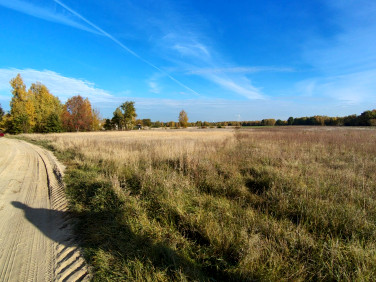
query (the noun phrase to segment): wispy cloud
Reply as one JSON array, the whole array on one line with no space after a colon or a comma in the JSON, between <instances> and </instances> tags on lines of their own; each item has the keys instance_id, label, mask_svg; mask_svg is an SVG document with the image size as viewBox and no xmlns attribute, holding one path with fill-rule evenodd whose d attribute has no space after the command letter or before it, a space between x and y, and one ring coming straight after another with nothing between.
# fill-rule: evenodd
<instances>
[{"instance_id":1,"label":"wispy cloud","mask_svg":"<svg viewBox=\"0 0 376 282\"><path fill-rule=\"evenodd\" d=\"M296 84L296 91L307 97L325 97L328 99L334 99L340 102L344 105L363 105L364 109L371 107L372 109L376 103L376 55L374 47L376 43L376 17L374 16L376 11L376 2L367 0L351 1L334 0L325 2L333 11L332 22L336 24L338 31L328 38L319 34L310 36L306 42L301 42L304 47L303 54L303 59L311 65L316 73L314 77L302 81Z\"/></svg>"},{"instance_id":2,"label":"wispy cloud","mask_svg":"<svg viewBox=\"0 0 376 282\"><path fill-rule=\"evenodd\" d=\"M247 98L248 99L265 99L265 97L262 92L261 89L254 87L251 82L247 78L243 77L241 78L241 82L235 82L233 79L218 75L209 74L204 76L208 77L207 78L228 90L239 94Z\"/></svg>"},{"instance_id":3,"label":"wispy cloud","mask_svg":"<svg viewBox=\"0 0 376 282\"><path fill-rule=\"evenodd\" d=\"M160 93L160 89L158 84L154 81L149 81L148 84L150 89L149 91L153 93L159 94Z\"/></svg>"},{"instance_id":4,"label":"wispy cloud","mask_svg":"<svg viewBox=\"0 0 376 282\"><path fill-rule=\"evenodd\" d=\"M207 47L202 44L196 42L194 43L187 43L183 44L181 43L177 43L172 46L172 50L173 49L177 51L182 55L185 56L192 56L200 58L204 57L209 58L210 54L207 48Z\"/></svg>"},{"instance_id":5,"label":"wispy cloud","mask_svg":"<svg viewBox=\"0 0 376 282\"><path fill-rule=\"evenodd\" d=\"M68 13L59 13L54 9L37 6L25 1L19 0L0 0L0 6L15 10L41 19L66 25L83 30L101 35L106 37L112 41L130 54L134 56L144 63L157 70L169 78L177 84L189 91L195 95L200 96L197 92L161 68L152 63L121 42L115 37L101 28L73 9L61 1L59 0L52 0ZM79 22L85 23L83 25Z\"/></svg>"},{"instance_id":6,"label":"wispy cloud","mask_svg":"<svg viewBox=\"0 0 376 282\"><path fill-rule=\"evenodd\" d=\"M92 22L87 19L76 11L71 8L65 4L61 1L57 0L52 0L80 19L86 23L97 31L111 40L126 51L140 60L146 64L162 73L168 77L173 81L182 87L196 95L200 95L197 92L174 77L159 67L152 63L147 60L125 45L116 38Z\"/></svg>"},{"instance_id":7,"label":"wispy cloud","mask_svg":"<svg viewBox=\"0 0 376 282\"><path fill-rule=\"evenodd\" d=\"M158 82L158 80L161 76L160 73L154 73L147 81L147 83L149 87L149 92L153 93L158 94L161 92L161 87Z\"/></svg>"},{"instance_id":8,"label":"wispy cloud","mask_svg":"<svg viewBox=\"0 0 376 282\"><path fill-rule=\"evenodd\" d=\"M293 72L294 70L293 68L281 67L275 67L259 66L255 66L253 67L228 67L206 68L202 68L194 69L186 71L187 74L194 74L198 75L205 74L210 74L229 73L234 73L249 74L263 72Z\"/></svg>"},{"instance_id":9,"label":"wispy cloud","mask_svg":"<svg viewBox=\"0 0 376 282\"><path fill-rule=\"evenodd\" d=\"M318 35L313 35L308 38L306 42L302 42L304 49L303 58L314 67L318 70L329 76L353 73L372 69L376 69L376 55L374 47L376 43L376 2L368 0L350 1L334 0L325 2L334 12L332 18L332 22L336 24L338 28L337 32L329 38Z\"/></svg>"},{"instance_id":10,"label":"wispy cloud","mask_svg":"<svg viewBox=\"0 0 376 282\"><path fill-rule=\"evenodd\" d=\"M299 82L296 86L296 92L305 97L320 97L339 101L343 104L352 105L363 105L367 108L369 107L374 108L376 104L376 83L375 79L376 75L376 69L372 70L352 73L350 74L333 76L313 78Z\"/></svg>"},{"instance_id":11,"label":"wispy cloud","mask_svg":"<svg viewBox=\"0 0 376 282\"><path fill-rule=\"evenodd\" d=\"M161 31L162 35L159 40L158 44L166 54L166 59L174 63L177 67L177 72L181 74L198 76L218 86L226 91L233 96L241 96L250 99L263 99L264 95L260 89L255 86L245 75L264 71L293 71L289 68L266 67L242 67L238 66L228 67L223 66L234 65L225 59L218 51L214 49L215 44L210 43L211 39L204 35L199 26L195 26L194 23L188 24L184 21L184 17L177 12L170 9L168 15L174 19L173 25L168 18L157 21L151 21L159 23L157 25Z\"/></svg>"},{"instance_id":12,"label":"wispy cloud","mask_svg":"<svg viewBox=\"0 0 376 282\"><path fill-rule=\"evenodd\" d=\"M63 101L75 95L80 95L84 97L88 97L92 103L109 102L114 101L114 96L102 89L96 87L94 83L81 79L67 77L50 70L42 70L42 71L31 69L0 69L0 91L8 91L9 95L11 98L9 81L19 73L20 73L25 83L28 87L33 83L40 82L47 86L51 93L57 96Z\"/></svg>"},{"instance_id":13,"label":"wispy cloud","mask_svg":"<svg viewBox=\"0 0 376 282\"><path fill-rule=\"evenodd\" d=\"M48 21L63 24L69 26L89 32L98 34L98 32L87 26L77 21L77 19L70 14L63 12L59 12L54 9L50 6L49 8L45 6L41 7L42 6L37 6L33 4L29 1L15 0L0 0L0 6L1 6L26 14L38 18Z\"/></svg>"}]
</instances>

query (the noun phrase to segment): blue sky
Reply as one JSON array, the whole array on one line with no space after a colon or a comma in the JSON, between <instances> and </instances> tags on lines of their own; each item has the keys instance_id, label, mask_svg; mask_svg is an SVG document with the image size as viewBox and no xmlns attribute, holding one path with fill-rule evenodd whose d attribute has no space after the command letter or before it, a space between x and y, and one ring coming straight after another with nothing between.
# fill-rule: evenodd
<instances>
[{"instance_id":1,"label":"blue sky","mask_svg":"<svg viewBox=\"0 0 376 282\"><path fill-rule=\"evenodd\" d=\"M64 0L0 0L0 104L8 111L11 98L9 80L20 72L27 86L36 81L43 83L64 103L68 97L79 94L89 99L105 118L110 117L117 106L127 100L134 100L139 117L165 121L176 120L181 109L185 109L191 121L202 120L214 121L227 120L257 120L265 118L282 118L316 115L342 116L376 108L376 2L367 0L297 1L227 1L113 0L102 1Z\"/></svg>"}]
</instances>

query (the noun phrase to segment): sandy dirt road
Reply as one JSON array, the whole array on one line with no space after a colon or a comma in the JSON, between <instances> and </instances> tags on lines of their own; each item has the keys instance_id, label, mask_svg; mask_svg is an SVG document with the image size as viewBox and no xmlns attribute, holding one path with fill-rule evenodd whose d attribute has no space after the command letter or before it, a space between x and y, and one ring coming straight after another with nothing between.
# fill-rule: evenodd
<instances>
[{"instance_id":1,"label":"sandy dirt road","mask_svg":"<svg viewBox=\"0 0 376 282\"><path fill-rule=\"evenodd\" d=\"M72 220L67 212L67 206L64 194L64 187L61 180L63 166L58 163L51 153L34 145L22 141L0 137L0 281L80 281L89 279L88 269L73 238L71 226Z\"/></svg>"}]
</instances>

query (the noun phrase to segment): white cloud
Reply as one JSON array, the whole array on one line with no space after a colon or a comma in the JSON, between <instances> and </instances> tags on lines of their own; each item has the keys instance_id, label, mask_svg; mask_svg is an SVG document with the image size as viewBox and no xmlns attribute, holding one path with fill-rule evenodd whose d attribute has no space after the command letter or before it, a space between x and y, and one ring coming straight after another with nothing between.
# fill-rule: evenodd
<instances>
[{"instance_id":1,"label":"white cloud","mask_svg":"<svg viewBox=\"0 0 376 282\"><path fill-rule=\"evenodd\" d=\"M25 84L29 87L32 83L39 82L47 86L51 93L59 97L63 101L75 95L80 95L89 98L91 102L96 103L113 101L114 98L111 94L104 90L96 87L94 83L81 79L67 77L50 70L45 70L41 71L32 69L13 69L0 69L0 91L8 91L10 98L10 88L9 81L19 73L21 74Z\"/></svg>"},{"instance_id":2,"label":"white cloud","mask_svg":"<svg viewBox=\"0 0 376 282\"><path fill-rule=\"evenodd\" d=\"M208 79L229 90L245 97L248 99L265 99L265 98L260 89L254 87L248 79L244 77L238 78L242 82L236 82L233 80L229 78L222 76L209 74L210 75L205 75Z\"/></svg>"},{"instance_id":3,"label":"white cloud","mask_svg":"<svg viewBox=\"0 0 376 282\"><path fill-rule=\"evenodd\" d=\"M150 92L158 94L160 93L160 89L158 84L154 81L149 81L148 84L150 89L149 90Z\"/></svg>"},{"instance_id":4,"label":"white cloud","mask_svg":"<svg viewBox=\"0 0 376 282\"><path fill-rule=\"evenodd\" d=\"M58 12L54 9L52 7L48 8L46 6L40 7L42 6L37 6L33 4L28 1L16 0L0 0L0 6L1 6L26 14L38 18L48 21L62 24L93 33L99 34L96 31L81 23L77 21L77 19L70 14L62 12Z\"/></svg>"},{"instance_id":5,"label":"white cloud","mask_svg":"<svg viewBox=\"0 0 376 282\"><path fill-rule=\"evenodd\" d=\"M376 74L376 70L372 70L352 73L350 74L333 76L321 78L314 78L296 83L296 92L303 97L319 97L337 100L349 105L372 105L369 107L374 108L376 104L376 79L375 81Z\"/></svg>"},{"instance_id":6,"label":"white cloud","mask_svg":"<svg viewBox=\"0 0 376 282\"><path fill-rule=\"evenodd\" d=\"M199 58L204 58L206 59L210 57L210 54L207 48L207 47L200 43L194 42L192 43L177 43L172 46L172 49L177 50L181 55L186 56L191 56Z\"/></svg>"},{"instance_id":7,"label":"white cloud","mask_svg":"<svg viewBox=\"0 0 376 282\"><path fill-rule=\"evenodd\" d=\"M242 96L248 99L261 99L265 98L261 90L254 86L252 83L244 74L265 71L293 71L287 68L265 67L223 67L223 65L233 65L228 62L213 48L214 44L210 44L210 40L200 32L200 27L194 27L194 23L188 24L182 20L178 20L183 18L179 13L170 11L173 15L174 23L172 26L168 19L158 21L157 27L161 30L162 34L158 44L166 53L165 58L176 65L178 74L182 70L187 70L182 74L196 75L215 84L221 88L231 92L231 95L237 95ZM231 76L226 75L231 73Z\"/></svg>"}]
</instances>

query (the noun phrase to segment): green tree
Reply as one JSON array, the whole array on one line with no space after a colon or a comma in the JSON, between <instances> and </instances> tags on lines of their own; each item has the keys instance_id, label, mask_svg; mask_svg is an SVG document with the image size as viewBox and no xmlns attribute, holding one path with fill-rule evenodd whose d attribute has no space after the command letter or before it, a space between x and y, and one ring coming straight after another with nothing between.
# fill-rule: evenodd
<instances>
[{"instance_id":1,"label":"green tree","mask_svg":"<svg viewBox=\"0 0 376 282\"><path fill-rule=\"evenodd\" d=\"M60 117L61 116L56 113L51 113L48 117L46 121L46 124L43 132L47 133L58 132L62 132L63 127L62 126L62 122Z\"/></svg>"},{"instance_id":2,"label":"green tree","mask_svg":"<svg viewBox=\"0 0 376 282\"><path fill-rule=\"evenodd\" d=\"M131 130L134 127L136 119L137 116L135 107L134 106L135 102L131 101L127 101L120 106L120 107L123 111L123 122L127 130Z\"/></svg>"},{"instance_id":3,"label":"green tree","mask_svg":"<svg viewBox=\"0 0 376 282\"><path fill-rule=\"evenodd\" d=\"M286 125L286 121L284 121L279 119L276 121L276 125L281 126Z\"/></svg>"},{"instance_id":4,"label":"green tree","mask_svg":"<svg viewBox=\"0 0 376 282\"><path fill-rule=\"evenodd\" d=\"M179 113L179 120L180 126L184 127L185 129L188 125L188 117L187 113L183 110Z\"/></svg>"},{"instance_id":5,"label":"green tree","mask_svg":"<svg viewBox=\"0 0 376 282\"><path fill-rule=\"evenodd\" d=\"M19 74L10 81L13 96L10 103L11 112L12 120L12 133L18 133L22 132L24 133L31 132L35 124L35 110L34 105L27 92L26 87L24 83L20 74Z\"/></svg>"},{"instance_id":6,"label":"green tree","mask_svg":"<svg viewBox=\"0 0 376 282\"><path fill-rule=\"evenodd\" d=\"M2 120L0 122L0 130L4 132L14 133L13 126L13 121L12 117L9 113L4 115L3 114Z\"/></svg>"},{"instance_id":7,"label":"green tree","mask_svg":"<svg viewBox=\"0 0 376 282\"><path fill-rule=\"evenodd\" d=\"M117 128L117 130L123 130L123 123L124 117L123 119L123 114L120 108L119 107L114 111L113 115L112 122Z\"/></svg>"},{"instance_id":8,"label":"green tree","mask_svg":"<svg viewBox=\"0 0 376 282\"><path fill-rule=\"evenodd\" d=\"M289 126L290 125L293 125L294 121L294 118L293 117L289 117L287 122Z\"/></svg>"},{"instance_id":9,"label":"green tree","mask_svg":"<svg viewBox=\"0 0 376 282\"><path fill-rule=\"evenodd\" d=\"M366 111L365 111L358 117L358 121L359 125L364 126L369 126L373 124L375 122L372 120L376 119L376 110L371 110L373 111L368 110Z\"/></svg>"},{"instance_id":10,"label":"green tree","mask_svg":"<svg viewBox=\"0 0 376 282\"><path fill-rule=\"evenodd\" d=\"M161 122L159 121L155 121L152 126L152 127L156 128L160 128L161 126Z\"/></svg>"},{"instance_id":11,"label":"green tree","mask_svg":"<svg viewBox=\"0 0 376 282\"><path fill-rule=\"evenodd\" d=\"M142 119L142 122L143 126L151 127L152 124L151 119Z\"/></svg>"},{"instance_id":12,"label":"green tree","mask_svg":"<svg viewBox=\"0 0 376 282\"><path fill-rule=\"evenodd\" d=\"M1 122L4 115L4 111L0 103L0 122Z\"/></svg>"},{"instance_id":13,"label":"green tree","mask_svg":"<svg viewBox=\"0 0 376 282\"><path fill-rule=\"evenodd\" d=\"M113 124L110 119L106 119L105 122L104 126L103 126L105 130L112 130L113 128Z\"/></svg>"}]
</instances>

